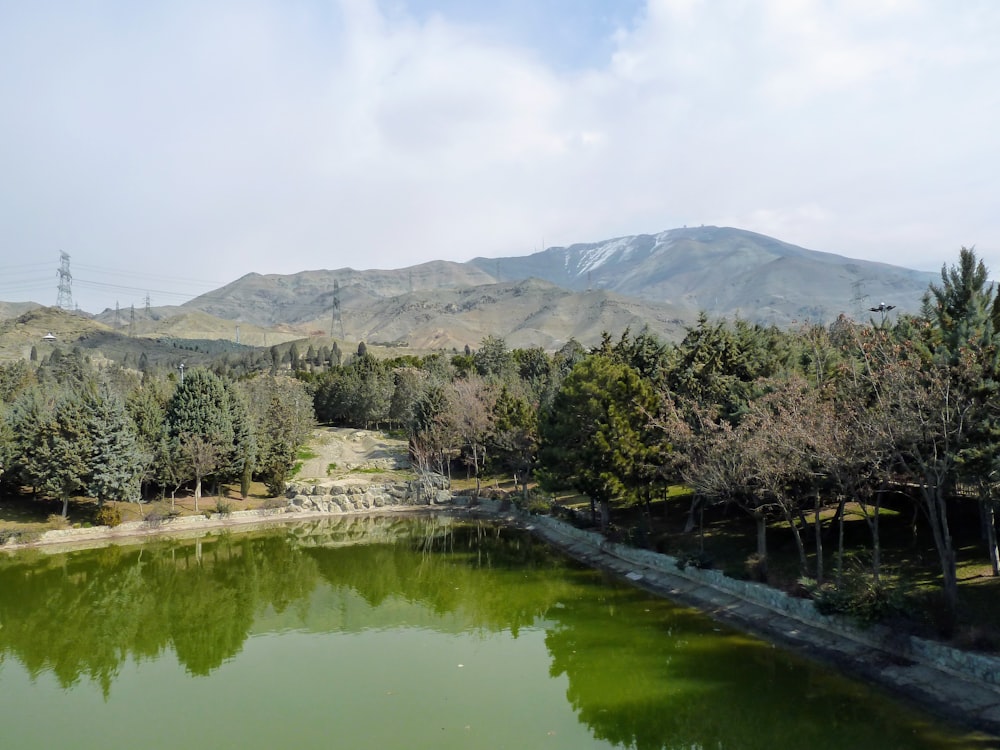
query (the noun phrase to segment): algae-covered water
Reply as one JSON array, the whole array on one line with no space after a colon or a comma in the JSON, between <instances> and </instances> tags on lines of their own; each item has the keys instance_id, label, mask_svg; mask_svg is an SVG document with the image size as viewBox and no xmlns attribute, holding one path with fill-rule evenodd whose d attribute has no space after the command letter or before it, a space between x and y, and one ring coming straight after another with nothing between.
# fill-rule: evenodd
<instances>
[{"instance_id":1,"label":"algae-covered water","mask_svg":"<svg viewBox=\"0 0 1000 750\"><path fill-rule=\"evenodd\" d=\"M985 747L888 699L884 694L587 569L516 530L439 518L340 518L249 533L52 554L38 551L0 558L0 746L7 748L392 748L675 748L714 750L743 748L892 749Z\"/></svg>"}]
</instances>

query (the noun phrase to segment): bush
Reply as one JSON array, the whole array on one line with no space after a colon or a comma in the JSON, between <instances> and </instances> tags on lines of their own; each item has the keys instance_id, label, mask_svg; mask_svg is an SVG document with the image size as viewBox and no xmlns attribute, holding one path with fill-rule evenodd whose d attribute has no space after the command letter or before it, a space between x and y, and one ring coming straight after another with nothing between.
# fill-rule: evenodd
<instances>
[{"instance_id":1,"label":"bush","mask_svg":"<svg viewBox=\"0 0 1000 750\"><path fill-rule=\"evenodd\" d=\"M286 467L282 466L276 466L266 473L263 480L269 494L275 497L284 495L287 488L287 484L288 472Z\"/></svg>"},{"instance_id":2,"label":"bush","mask_svg":"<svg viewBox=\"0 0 1000 750\"><path fill-rule=\"evenodd\" d=\"M550 499L543 496L531 494L526 500L522 499L519 504L527 512L534 515L547 515L552 511L553 505Z\"/></svg>"},{"instance_id":3,"label":"bush","mask_svg":"<svg viewBox=\"0 0 1000 750\"><path fill-rule=\"evenodd\" d=\"M232 512L232 504L226 500L219 498L216 503L215 512L222 516L229 516Z\"/></svg>"},{"instance_id":4,"label":"bush","mask_svg":"<svg viewBox=\"0 0 1000 750\"><path fill-rule=\"evenodd\" d=\"M689 566L699 569L711 569L714 565L714 557L710 554L703 551L697 552L683 552L678 555L676 563L677 567L682 570Z\"/></svg>"},{"instance_id":5,"label":"bush","mask_svg":"<svg viewBox=\"0 0 1000 750\"><path fill-rule=\"evenodd\" d=\"M68 527L68 519L60 514L50 514L47 519L47 522L50 528L55 529L64 529Z\"/></svg>"},{"instance_id":6,"label":"bush","mask_svg":"<svg viewBox=\"0 0 1000 750\"><path fill-rule=\"evenodd\" d=\"M159 527L163 522L179 514L179 511L172 509L168 503L162 502L157 502L150 506L143 519L144 523L151 528Z\"/></svg>"},{"instance_id":7,"label":"bush","mask_svg":"<svg viewBox=\"0 0 1000 750\"><path fill-rule=\"evenodd\" d=\"M992 653L1000 650L1000 632L989 626L979 625L967 625L959 628L954 637L953 642L955 646L961 649Z\"/></svg>"},{"instance_id":8,"label":"bush","mask_svg":"<svg viewBox=\"0 0 1000 750\"><path fill-rule=\"evenodd\" d=\"M895 617L908 615L907 590L892 576L883 574L877 583L869 571L855 568L845 571L840 587L829 582L815 588L812 592L816 610L823 614L841 614L849 616L863 624L871 624Z\"/></svg>"},{"instance_id":9,"label":"bush","mask_svg":"<svg viewBox=\"0 0 1000 750\"><path fill-rule=\"evenodd\" d=\"M101 526L116 527L122 523L121 513L117 506L105 504L98 508L94 516L94 523Z\"/></svg>"},{"instance_id":10,"label":"bush","mask_svg":"<svg viewBox=\"0 0 1000 750\"><path fill-rule=\"evenodd\" d=\"M757 553L753 553L747 557L744 563L744 571L747 579L754 582L763 583L767 583L767 561L766 557Z\"/></svg>"}]
</instances>

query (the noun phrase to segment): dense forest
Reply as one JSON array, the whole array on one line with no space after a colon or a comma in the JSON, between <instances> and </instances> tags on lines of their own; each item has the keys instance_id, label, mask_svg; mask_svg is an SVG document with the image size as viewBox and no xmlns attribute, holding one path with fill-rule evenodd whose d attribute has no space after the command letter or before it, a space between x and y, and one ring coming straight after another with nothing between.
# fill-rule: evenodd
<instances>
[{"instance_id":1,"label":"dense forest","mask_svg":"<svg viewBox=\"0 0 1000 750\"><path fill-rule=\"evenodd\" d=\"M557 352L507 348L502 338L486 337L475 350L388 359L375 357L363 343L347 357L340 350L267 350L235 361L225 358L183 374L93 366L80 351L0 367L0 480L8 493L30 491L65 501L80 493L104 500L131 500L191 488L199 496L203 482L263 481L278 495L314 420L327 424L395 429L407 433L415 462L421 471L513 477L519 487L574 491L589 498L594 522L606 529L617 512L648 506L679 484L689 489L689 529L705 508L724 505L746 514L757 527L756 566L766 572L769 530L779 525L793 534L802 577L825 580L823 544L842 544L844 508L859 507L870 533L870 576L877 584L882 574L880 520L886 496L905 496L933 534L946 611L958 611L957 548L950 521L958 504L976 506L993 575L1000 574L994 516L1000 450L1000 304L986 269L972 250L962 248L957 265L942 269L940 283L929 286L920 315L858 322L842 317L830 326L805 324L792 331L702 316L679 344L665 344L646 332L627 331L588 350L571 340Z\"/></svg>"}]
</instances>

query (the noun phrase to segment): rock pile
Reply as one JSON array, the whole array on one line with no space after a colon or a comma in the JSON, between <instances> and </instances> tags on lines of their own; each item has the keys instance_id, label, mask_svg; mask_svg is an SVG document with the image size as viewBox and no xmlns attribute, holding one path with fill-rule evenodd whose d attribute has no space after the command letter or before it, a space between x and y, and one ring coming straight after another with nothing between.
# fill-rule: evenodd
<instances>
[{"instance_id":1,"label":"rock pile","mask_svg":"<svg viewBox=\"0 0 1000 750\"><path fill-rule=\"evenodd\" d=\"M398 481L381 484L344 481L328 483L293 483L289 485L286 494L289 511L312 511L326 513L344 513L359 512L388 507L442 505L452 503L452 495L448 488L448 478L435 474L430 474L411 481Z\"/></svg>"}]
</instances>

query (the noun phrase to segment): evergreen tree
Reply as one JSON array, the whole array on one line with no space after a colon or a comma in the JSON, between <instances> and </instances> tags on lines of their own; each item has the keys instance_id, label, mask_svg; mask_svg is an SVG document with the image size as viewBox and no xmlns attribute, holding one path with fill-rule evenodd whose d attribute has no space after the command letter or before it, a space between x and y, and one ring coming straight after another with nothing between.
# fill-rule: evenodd
<instances>
[{"instance_id":1,"label":"evergreen tree","mask_svg":"<svg viewBox=\"0 0 1000 750\"><path fill-rule=\"evenodd\" d=\"M514 359L503 338L490 335L481 340L480 347L473 355L473 361L476 371L481 377L502 382L510 378L515 372Z\"/></svg>"},{"instance_id":2,"label":"evergreen tree","mask_svg":"<svg viewBox=\"0 0 1000 750\"><path fill-rule=\"evenodd\" d=\"M233 443L229 463L228 474L239 479L241 495L245 500L248 495L253 472L256 467L258 447L256 435L251 421L249 405L242 391L231 387L227 387L229 414L233 432Z\"/></svg>"},{"instance_id":3,"label":"evergreen tree","mask_svg":"<svg viewBox=\"0 0 1000 750\"><path fill-rule=\"evenodd\" d=\"M611 503L616 500L626 502L636 499L635 491L644 468L649 463L652 437L648 427L650 418L657 411L657 399L651 387L630 367L601 354L592 354L579 363L565 379L551 406L542 415L539 428L540 438L539 458L540 478L551 488L570 487L588 496L594 509L595 503L600 505L602 529L607 529Z\"/></svg>"},{"instance_id":4,"label":"evergreen tree","mask_svg":"<svg viewBox=\"0 0 1000 750\"><path fill-rule=\"evenodd\" d=\"M201 496L202 480L226 466L226 460L231 456L234 443L232 419L226 390L222 380L216 375L206 370L196 369L187 374L183 382L179 384L167 406L165 420L168 436L175 446L187 459L189 470L195 482L195 498L196 510Z\"/></svg>"},{"instance_id":5,"label":"evergreen tree","mask_svg":"<svg viewBox=\"0 0 1000 750\"><path fill-rule=\"evenodd\" d=\"M121 398L104 386L91 397L87 427L91 443L90 460L91 471L88 484L88 493L97 499L100 506L107 500L122 501L138 501L140 497L140 481L152 459L150 454L141 450L134 425Z\"/></svg>"},{"instance_id":6,"label":"evergreen tree","mask_svg":"<svg viewBox=\"0 0 1000 750\"><path fill-rule=\"evenodd\" d=\"M67 517L69 499L74 495L83 491L89 482L90 470L91 439L87 426L89 419L85 403L77 392L66 391L55 406L51 419L45 421L40 427L32 465L33 483L42 493L62 501L62 517Z\"/></svg>"}]
</instances>

